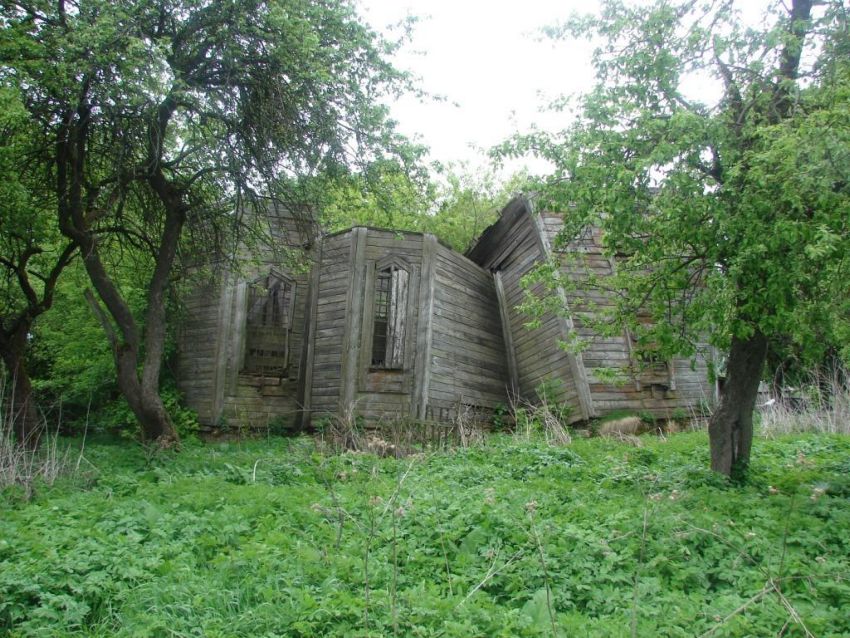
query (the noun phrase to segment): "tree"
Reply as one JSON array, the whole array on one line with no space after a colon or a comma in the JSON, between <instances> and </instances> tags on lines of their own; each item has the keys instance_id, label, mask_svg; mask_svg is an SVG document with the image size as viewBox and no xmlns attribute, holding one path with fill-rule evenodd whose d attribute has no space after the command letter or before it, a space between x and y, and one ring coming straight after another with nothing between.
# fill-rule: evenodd
<instances>
[{"instance_id":1,"label":"tree","mask_svg":"<svg viewBox=\"0 0 850 638\"><path fill-rule=\"evenodd\" d=\"M307 198L318 203L322 229L333 232L358 225L414 231L423 231L426 224L430 207L433 201L433 185L424 174L411 174L396 162L379 161L371 163L360 170L346 174L324 175L303 185L312 193Z\"/></svg>"},{"instance_id":2,"label":"tree","mask_svg":"<svg viewBox=\"0 0 850 638\"><path fill-rule=\"evenodd\" d=\"M746 468L752 446L754 406L766 356L773 344L790 339L815 356L833 337L850 280L850 67L847 6L838 0L773 2L759 27L745 27L732 1L658 0L642 8L608 0L597 17L577 18L549 30L552 37L596 37L595 61L597 87L582 99L580 117L566 130L556 134L540 132L515 138L499 150L509 154L533 153L552 161L557 171L540 186L545 204L571 211L561 241L567 242L589 224L602 227L607 249L617 260L617 276L604 284L622 294L612 321L628 321L653 348L667 354L690 354L705 336L726 352L725 388L709 424L712 469L727 475ZM699 97L686 89L697 80L703 84ZM652 320L648 324L635 319L639 313Z\"/></svg>"},{"instance_id":3,"label":"tree","mask_svg":"<svg viewBox=\"0 0 850 638\"><path fill-rule=\"evenodd\" d=\"M443 167L443 182L439 185L435 211L429 222L430 228L444 242L459 252L466 251L488 226L496 221L505 202L522 190L528 178L524 172L520 171L506 179L502 179L492 170L477 170L465 164Z\"/></svg>"},{"instance_id":4,"label":"tree","mask_svg":"<svg viewBox=\"0 0 850 638\"><path fill-rule=\"evenodd\" d=\"M199 0L94 0L35 2L2 1L4 17L0 39L3 83L19 92L36 134L39 161L53 184L58 226L64 236L80 247L83 263L97 296L88 294L112 344L119 386L141 426L144 438L166 444L177 437L158 392L166 328L165 298L185 228L206 228L203 237L217 237L238 225L243 210L287 201L284 176L297 177L391 154L410 160L412 156L387 121L382 99L407 87L406 78L383 59L392 47L359 21L350 2L313 2L309 0L231 0L210 3ZM103 256L103 241L108 236L148 248L152 263L144 318L135 317Z\"/></svg>"},{"instance_id":5,"label":"tree","mask_svg":"<svg viewBox=\"0 0 850 638\"><path fill-rule=\"evenodd\" d=\"M17 443L31 449L37 448L41 432L39 419L26 358L28 342L36 319L51 307L59 276L75 255L76 245L61 238L49 216L50 192L43 185L41 175L33 173L29 161L31 133L23 107L14 93L0 90L0 273L0 355L3 361L9 386L10 407L5 417L12 425Z\"/></svg>"},{"instance_id":6,"label":"tree","mask_svg":"<svg viewBox=\"0 0 850 638\"><path fill-rule=\"evenodd\" d=\"M440 179L427 179L425 175L411 175L396 163L373 163L358 173L315 180L308 185L321 202L321 222L324 229L332 231L362 225L417 232L433 233L443 242L460 252L466 250L488 225L496 221L501 207L506 199L519 190L527 178L524 173L519 173L504 181L491 171L474 171L467 165L435 166Z\"/></svg>"}]
</instances>

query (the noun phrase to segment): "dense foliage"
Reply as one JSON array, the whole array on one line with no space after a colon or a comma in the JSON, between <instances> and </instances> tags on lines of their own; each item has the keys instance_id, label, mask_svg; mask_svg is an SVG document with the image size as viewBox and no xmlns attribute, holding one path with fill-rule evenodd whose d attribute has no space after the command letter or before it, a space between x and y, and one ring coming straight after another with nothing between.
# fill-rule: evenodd
<instances>
[{"instance_id":1,"label":"dense foliage","mask_svg":"<svg viewBox=\"0 0 850 638\"><path fill-rule=\"evenodd\" d=\"M599 317L600 329L626 323L652 356L692 353L705 337L726 353L726 390L711 425L712 467L725 473L745 467L749 456L755 395L768 351L793 347L815 361L845 345L850 260L850 78L847 9L845 2L771 2L761 24L745 27L732 2L656 1L646 8L614 0L603 3L599 16L575 19L551 30L553 37L588 37L597 45L594 60L598 81L596 88L581 100L576 124L557 134L539 132L516 138L501 150L507 153L533 153L554 163L556 171L541 183L543 205L571 211L560 245L568 244L591 225L602 227L608 254L617 260L617 276L595 284L620 293L613 313ZM551 285L570 285L553 279L558 269L548 270Z\"/></svg>"},{"instance_id":2,"label":"dense foliage","mask_svg":"<svg viewBox=\"0 0 850 638\"><path fill-rule=\"evenodd\" d=\"M528 177L520 171L504 181L491 170L473 169L466 165L438 166L430 178L413 178L394 164L375 164L354 175L326 177L309 184L310 199L318 202L322 227L333 232L357 225L434 234L444 243L461 252L467 249L489 224L495 222L501 209L513 194L523 189Z\"/></svg>"},{"instance_id":3,"label":"dense foliage","mask_svg":"<svg viewBox=\"0 0 850 638\"><path fill-rule=\"evenodd\" d=\"M0 378L7 381L9 395L16 439L31 448L37 447L40 433L38 416L27 361L27 346L34 322L51 308L58 279L64 268L73 260L76 245L62 238L50 214L54 201L45 185L45 177L33 155L37 150L36 129L29 120L20 95L0 83L0 358L3 364Z\"/></svg>"},{"instance_id":4,"label":"dense foliage","mask_svg":"<svg viewBox=\"0 0 850 638\"><path fill-rule=\"evenodd\" d=\"M748 484L735 486L708 470L705 433L644 440L643 448L603 439L582 440L565 449L530 441L496 437L485 447L392 460L357 454L328 457L317 453L310 439L219 442L186 446L180 454L149 457L140 447L88 441L74 482L37 489L35 500L25 503L14 488L4 492L0 522L0 633L16 636L380 636L553 636L602 636L845 636L849 634L850 512L850 443L846 437L806 436L759 441Z\"/></svg>"},{"instance_id":5,"label":"dense foliage","mask_svg":"<svg viewBox=\"0 0 850 638\"><path fill-rule=\"evenodd\" d=\"M392 47L361 21L351 2L316 3L300 0L201 2L190 0L111 1L85 0L78 2L4 2L0 30L0 88L16 95L25 115L29 139L26 159L43 177L52 227L80 248L85 268L97 297L88 295L111 343L119 385L147 438L169 441L176 435L158 394L167 323L165 302L181 239L200 238L202 251L212 251L238 224L242 210L288 204L287 180L352 167L390 156L402 165L415 159L416 151L395 133L382 101L409 88L406 76L385 60ZM105 255L102 239L106 233L147 251L151 262L143 325L138 322Z\"/></svg>"}]
</instances>

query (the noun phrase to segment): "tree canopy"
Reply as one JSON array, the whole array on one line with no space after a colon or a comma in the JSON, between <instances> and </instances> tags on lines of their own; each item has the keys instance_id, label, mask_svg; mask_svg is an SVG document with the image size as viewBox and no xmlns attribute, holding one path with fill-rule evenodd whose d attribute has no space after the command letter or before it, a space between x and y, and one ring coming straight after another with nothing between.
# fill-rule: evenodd
<instances>
[{"instance_id":1,"label":"tree canopy","mask_svg":"<svg viewBox=\"0 0 850 638\"><path fill-rule=\"evenodd\" d=\"M55 2L2 2L4 17L0 34L1 81L4 87L17 93L27 114L32 146L31 161L37 163L52 190L54 222L69 242L79 245L94 291L90 298L110 338L121 388L149 439L173 438L175 434L157 393L166 327L165 302L171 272L187 227L210 249L210 243L238 225L241 210L288 202L291 179L391 157L403 165L415 159L416 151L394 132L384 101L410 87L406 76L385 60L392 47L360 21L351 2L316 3L305 0L198 2L191 0L147 0L143 1L59 0ZM152 260L144 318L135 317L104 256L104 240L111 236L146 250Z\"/></svg>"},{"instance_id":2,"label":"tree canopy","mask_svg":"<svg viewBox=\"0 0 850 638\"><path fill-rule=\"evenodd\" d=\"M8 419L13 425L17 441L32 448L37 446L41 432L40 421L32 394L32 386L26 359L28 341L35 321L51 308L59 276L75 255L76 244L63 239L50 215L51 206L54 202L50 189L43 186L44 175L38 170L38 162L32 162L34 129L29 122L23 105L16 93L0 86L0 354L5 368L8 385L3 388L11 398Z\"/></svg>"},{"instance_id":3,"label":"tree canopy","mask_svg":"<svg viewBox=\"0 0 850 638\"><path fill-rule=\"evenodd\" d=\"M568 242L591 224L603 228L605 245L618 264L615 280L599 283L621 292L614 321L628 321L652 347L668 354L693 353L697 343L706 337L726 352L726 388L710 425L713 468L728 474L749 459L755 396L768 348L789 339L814 356L848 323L842 309L850 280L850 72L847 5L841 1L771 3L762 24L745 26L733 1L658 0L647 7L608 0L597 17L577 17L548 31L554 38L587 37L597 43L594 58L597 87L580 101L576 123L559 133L536 132L513 139L498 151L509 154L531 153L551 161L557 169L539 184L543 205L570 211L561 242Z\"/></svg>"},{"instance_id":4,"label":"tree canopy","mask_svg":"<svg viewBox=\"0 0 850 638\"><path fill-rule=\"evenodd\" d=\"M395 163L376 163L357 173L343 176L337 175L313 181L309 188L317 193L309 199L319 202L322 227L331 231L361 225L417 232L433 233L443 242L461 252L467 249L486 227L497 219L499 211L514 192L519 191L527 178L524 173L518 173L503 181L491 170L473 169L463 164L437 167L436 176L425 180L421 174L413 178Z\"/></svg>"}]
</instances>

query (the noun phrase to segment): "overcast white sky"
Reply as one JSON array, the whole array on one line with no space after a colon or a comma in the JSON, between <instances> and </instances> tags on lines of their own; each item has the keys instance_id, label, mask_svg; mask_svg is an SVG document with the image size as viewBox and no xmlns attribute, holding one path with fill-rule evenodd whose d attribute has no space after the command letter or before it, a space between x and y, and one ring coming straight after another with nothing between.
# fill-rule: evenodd
<instances>
[{"instance_id":1,"label":"overcast white sky","mask_svg":"<svg viewBox=\"0 0 850 638\"><path fill-rule=\"evenodd\" d=\"M409 136L417 135L431 150L432 159L443 163L466 161L474 168L487 164L484 151L517 131L526 131L533 122L546 129L558 129L568 125L567 114L540 113L541 107L552 97L588 91L593 79L590 63L591 47L586 41L554 42L540 38L539 28L565 19L573 12L591 12L596 10L597 0L359 0L365 18L374 28L387 32L385 26L397 23L408 15L420 16L412 41L396 58L396 65L421 77L421 85L426 91L447 97L444 103L420 103L414 98L404 99L392 105L392 116L399 121L401 130ZM747 14L758 14L768 4L768 0L741 0L738 5Z\"/></svg>"},{"instance_id":2,"label":"overcast white sky","mask_svg":"<svg viewBox=\"0 0 850 638\"><path fill-rule=\"evenodd\" d=\"M540 38L539 29L569 16L571 11L587 11L594 8L595 2L576 0L525 0L521 3L495 0L359 0L365 17L379 31L411 14L420 17L411 42L395 59L398 66L412 71L421 78L421 85L428 92L444 96L447 101L420 103L412 96L392 105L392 114L405 134L419 136L431 149L431 159L443 162L469 161L474 167L486 164L483 152L518 130L526 130L533 122L550 127L559 125L562 118L538 112L547 98L589 89L592 78L589 46L585 43L555 43Z\"/></svg>"}]
</instances>

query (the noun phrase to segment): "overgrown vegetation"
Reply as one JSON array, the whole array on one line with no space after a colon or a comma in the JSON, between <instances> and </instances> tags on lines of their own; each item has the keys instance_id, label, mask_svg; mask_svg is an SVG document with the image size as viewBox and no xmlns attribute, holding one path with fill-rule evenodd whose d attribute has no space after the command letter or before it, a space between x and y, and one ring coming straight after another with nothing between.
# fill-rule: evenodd
<instances>
[{"instance_id":1,"label":"overgrown vegetation","mask_svg":"<svg viewBox=\"0 0 850 638\"><path fill-rule=\"evenodd\" d=\"M704 432L646 439L640 449L605 439L576 440L569 448L503 436L488 439L486 446L396 459L356 453L324 457L307 438L184 445L183 452L148 455L144 449L105 441L87 443L86 457L99 471L83 483L68 480L38 489L29 503L15 487L4 490L0 535L0 632L12 636L273 636L746 636L844 636L850 632L850 547L846 532L850 525L850 440L844 437L801 435L759 441L747 484L733 485L707 469L708 449Z\"/></svg>"},{"instance_id":2,"label":"overgrown vegetation","mask_svg":"<svg viewBox=\"0 0 850 638\"><path fill-rule=\"evenodd\" d=\"M761 409L761 427L764 434L770 436L808 431L829 434L850 434L850 378L845 368L838 366L815 370L804 383L795 387L787 387L779 388Z\"/></svg>"},{"instance_id":3,"label":"overgrown vegetation","mask_svg":"<svg viewBox=\"0 0 850 638\"><path fill-rule=\"evenodd\" d=\"M0 168L25 167L39 179L20 179L12 183L14 224L2 217L0 243L16 247L0 264L0 356L28 399L28 382L21 361L32 321L50 307L56 278L78 248L92 290L85 297L101 324L114 358L117 383L146 438L169 446L180 439L159 393L167 326L166 301L181 252L195 248L208 256L233 245L251 214L279 206L305 205L288 186L297 179L356 171L369 162L392 162L410 169L420 152L399 135L381 102L413 89L408 76L387 61L394 47L361 20L354 5L344 0L318 4L293 0L262 2L104 2L89 0L67 11L64 3L4 2L0 38L0 100L20 117L5 119L0 136ZM144 255L150 272L142 287L145 303L141 323L122 284L122 271L114 269L114 248ZM30 284L34 266L39 266L39 285ZM35 422L33 409L19 423ZM32 257L45 253L46 266Z\"/></svg>"},{"instance_id":4,"label":"overgrown vegetation","mask_svg":"<svg viewBox=\"0 0 850 638\"><path fill-rule=\"evenodd\" d=\"M846 1L766 1L759 24L745 25L739 12L741 4L730 1L655 0L639 3L603 0L594 15L576 16L546 30L555 39L592 41L596 86L573 103L566 98L553 101L555 112L575 106L576 120L558 133L538 129L515 137L497 151L503 155L532 155L551 162L555 169L540 177L538 206L569 212L554 248L566 248L594 227L601 230L606 256L617 262L612 276L599 277L578 251L565 264L545 264L536 275L551 290L526 304L530 309L564 311L555 287L592 300L595 292L617 293L611 305L580 315L600 335L631 331L640 357L694 356L707 341L724 353L725 390L709 423L712 468L727 475L746 470L753 433L753 412L766 360L793 353L810 366L837 352L846 355L847 309L850 191L847 169L850 150L850 45ZM564 271L587 271L582 277L564 276ZM690 89L698 77L700 91Z\"/></svg>"}]
</instances>

